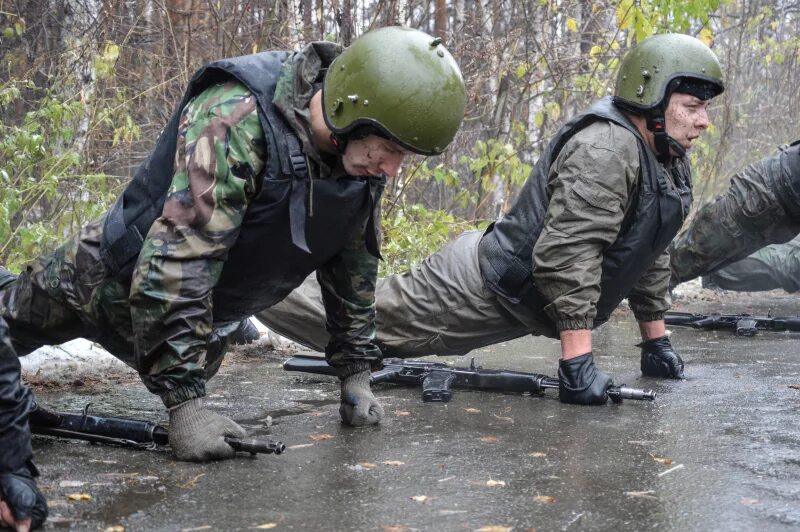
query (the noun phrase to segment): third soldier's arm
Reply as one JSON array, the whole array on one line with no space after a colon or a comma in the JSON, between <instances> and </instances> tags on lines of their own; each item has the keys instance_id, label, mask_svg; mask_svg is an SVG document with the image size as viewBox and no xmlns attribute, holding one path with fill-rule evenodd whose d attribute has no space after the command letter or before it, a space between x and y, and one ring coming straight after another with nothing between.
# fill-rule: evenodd
<instances>
[{"instance_id":1,"label":"third soldier's arm","mask_svg":"<svg viewBox=\"0 0 800 532\"><path fill-rule=\"evenodd\" d=\"M562 334L562 346L564 359L583 354L566 350L572 346L579 351L588 347L584 353L591 350L590 332L596 312L596 303L599 297L603 251L617 239L629 201L630 192L635 185L638 172L638 151L636 141L632 134L623 128L605 123L597 123L575 135L564 147L551 168L548 186L551 196L543 230L534 248L533 257L535 284L549 302L545 309Z\"/></svg>"},{"instance_id":2,"label":"third soldier's arm","mask_svg":"<svg viewBox=\"0 0 800 532\"><path fill-rule=\"evenodd\" d=\"M242 86L232 82L207 89L188 104L182 113L177 146L175 174L161 215L153 224L145 240L133 275L130 298L138 370L149 390L160 395L166 406L170 407L205 395L204 363L207 338L212 329L212 291L218 280L228 251L237 239L245 211L256 190L255 179L263 169L263 134L256 110L255 98Z\"/></svg>"}]
</instances>

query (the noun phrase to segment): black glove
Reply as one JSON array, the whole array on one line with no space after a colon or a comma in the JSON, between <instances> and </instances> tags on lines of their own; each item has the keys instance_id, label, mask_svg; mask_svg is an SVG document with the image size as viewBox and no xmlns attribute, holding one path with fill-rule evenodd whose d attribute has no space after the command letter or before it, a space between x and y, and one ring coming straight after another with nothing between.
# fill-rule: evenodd
<instances>
[{"instance_id":1,"label":"black glove","mask_svg":"<svg viewBox=\"0 0 800 532\"><path fill-rule=\"evenodd\" d=\"M13 472L0 474L0 498L9 506L16 521L31 519L31 530L40 527L47 518L48 512L46 501L44 496L35 484L34 476L38 476L38 472L32 462L28 462L28 467L24 466Z\"/></svg>"},{"instance_id":2,"label":"black glove","mask_svg":"<svg viewBox=\"0 0 800 532\"><path fill-rule=\"evenodd\" d=\"M568 360L560 360L559 365L559 398L562 403L589 405L601 405L606 403L609 397L607 391L613 384L611 377L598 369L594 364L592 353L591 352Z\"/></svg>"},{"instance_id":3,"label":"black glove","mask_svg":"<svg viewBox=\"0 0 800 532\"><path fill-rule=\"evenodd\" d=\"M658 338L648 340L636 345L641 348L641 371L644 376L679 379L684 379L684 364L681 358L673 349L667 336L663 336Z\"/></svg>"}]
</instances>

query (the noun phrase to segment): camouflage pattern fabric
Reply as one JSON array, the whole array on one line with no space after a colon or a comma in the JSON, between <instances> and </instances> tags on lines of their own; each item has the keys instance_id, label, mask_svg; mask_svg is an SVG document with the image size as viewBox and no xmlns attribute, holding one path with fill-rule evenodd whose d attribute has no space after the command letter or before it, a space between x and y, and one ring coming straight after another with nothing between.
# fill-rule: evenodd
<instances>
[{"instance_id":1,"label":"camouflage pattern fabric","mask_svg":"<svg viewBox=\"0 0 800 532\"><path fill-rule=\"evenodd\" d=\"M80 336L94 340L139 372L148 390L159 395L168 407L205 395L205 380L218 369L228 341L212 331L218 326L213 319L213 290L225 264L229 248L236 242L245 211L259 188L257 180L265 166L265 141L254 99L244 86L232 81L208 88L188 103L180 118L175 174L160 218L150 228L129 284L113 280L99 254L103 220L85 225L77 236L52 253L37 259L11 284L0 290L0 314L8 320L15 346L22 355L45 344L58 344ZM338 366L357 359L378 364L382 354L374 342L374 296L377 261L366 249L363 229L352 236L350 244L318 272L328 317L328 329L331 335L327 356ZM303 116L296 117L294 109L309 103L286 89L297 72L313 79L302 59L317 58L314 46L308 46L281 72L282 98L274 103L301 131L308 128ZM312 177L331 179L341 167L333 157L329 166L312 165ZM324 159L315 153L311 160Z\"/></svg>"},{"instance_id":2,"label":"camouflage pattern fabric","mask_svg":"<svg viewBox=\"0 0 800 532\"><path fill-rule=\"evenodd\" d=\"M800 238L796 238L785 244L775 244L766 247L741 260L703 276L703 286L736 291L764 291L776 289L782 289L790 293L800 291Z\"/></svg>"},{"instance_id":3,"label":"camouflage pattern fabric","mask_svg":"<svg viewBox=\"0 0 800 532\"><path fill-rule=\"evenodd\" d=\"M671 286L690 280L742 259L769 244L785 243L800 233L800 221L788 213L779 199L780 179L785 179L775 161L779 153L749 165L732 177L728 189L698 210L691 223L673 242L670 247Z\"/></svg>"}]
</instances>

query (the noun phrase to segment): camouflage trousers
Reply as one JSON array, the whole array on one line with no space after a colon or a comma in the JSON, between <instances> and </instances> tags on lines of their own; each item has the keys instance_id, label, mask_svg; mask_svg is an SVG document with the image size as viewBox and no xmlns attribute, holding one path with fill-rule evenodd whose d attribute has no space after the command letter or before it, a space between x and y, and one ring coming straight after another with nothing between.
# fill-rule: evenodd
<instances>
[{"instance_id":1,"label":"camouflage trousers","mask_svg":"<svg viewBox=\"0 0 800 532\"><path fill-rule=\"evenodd\" d=\"M0 274L0 315L8 324L13 346L20 357L45 345L56 345L78 338L84 338L98 343L116 357L132 368L139 370L135 354L130 307L128 300L129 284L113 279L100 255L100 242L103 224L101 220L85 225L78 234L55 251L44 255L33 261L14 280ZM215 327L215 332L209 337L205 363L207 379L218 370L227 347L226 335L238 326L238 322Z\"/></svg>"},{"instance_id":2,"label":"camouflage trousers","mask_svg":"<svg viewBox=\"0 0 800 532\"><path fill-rule=\"evenodd\" d=\"M474 349L526 335L536 330L535 324L525 324L499 300L493 292L484 286L478 263L478 245L482 232L467 232L405 273L378 279L376 290L377 343L385 356L407 358L434 355L448 356L463 355ZM269 308L256 314L257 318L279 334L317 351L324 351L328 338L325 326L325 314L317 281L312 274L284 300Z\"/></svg>"},{"instance_id":3,"label":"camouflage trousers","mask_svg":"<svg viewBox=\"0 0 800 532\"><path fill-rule=\"evenodd\" d=\"M699 209L689 225L672 243L669 249L672 274L671 286L696 278L744 258L767 245L787 242L800 233L800 219L789 214L784 205L787 198L781 196L782 177L776 156L769 157L749 166L732 177L729 188L711 202Z\"/></svg>"},{"instance_id":4,"label":"camouflage trousers","mask_svg":"<svg viewBox=\"0 0 800 532\"><path fill-rule=\"evenodd\" d=\"M777 244L768 246L745 258L713 272L703 277L704 286L709 285L727 290L744 291L763 291L777 289L782 289L790 293L800 291L800 237L785 244Z\"/></svg>"}]
</instances>

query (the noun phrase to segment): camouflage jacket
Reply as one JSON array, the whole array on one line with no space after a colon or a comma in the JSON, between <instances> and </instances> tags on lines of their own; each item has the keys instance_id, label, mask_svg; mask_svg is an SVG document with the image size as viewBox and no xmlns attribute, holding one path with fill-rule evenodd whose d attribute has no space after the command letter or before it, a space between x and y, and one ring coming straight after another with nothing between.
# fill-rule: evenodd
<instances>
[{"instance_id":1,"label":"camouflage jacket","mask_svg":"<svg viewBox=\"0 0 800 532\"><path fill-rule=\"evenodd\" d=\"M208 88L188 103L181 113L174 177L161 215L150 228L134 271L129 297L138 370L147 386L169 406L204 395L206 347L214 325L212 292L225 266L227 255L240 233L242 220L259 187L257 182L265 167L265 144L255 100L243 85L232 81ZM351 243L317 272L322 289L331 338L326 355L334 366L361 360L375 364L381 353L374 343L375 329L374 294L378 260L367 251L363 230L353 235ZM311 164L310 173L314 179L336 179L344 176L338 157L328 157L316 151L309 141L310 116L307 105L322 79L323 66L342 50L334 44L315 43L289 57L282 67L273 103L295 129Z\"/></svg>"}]
</instances>

